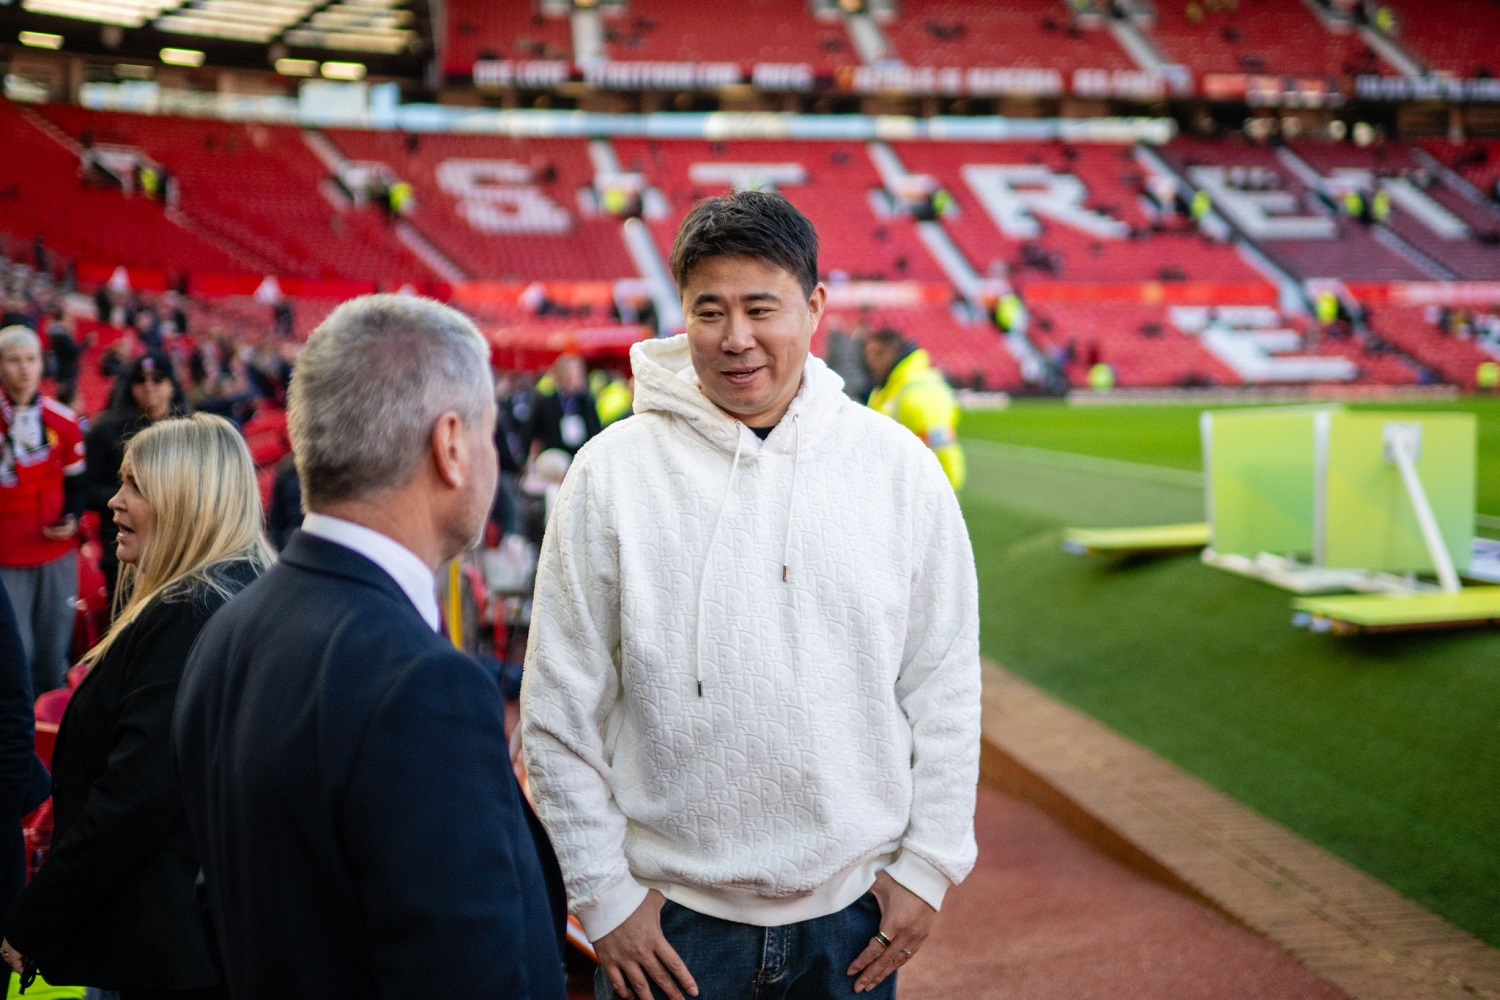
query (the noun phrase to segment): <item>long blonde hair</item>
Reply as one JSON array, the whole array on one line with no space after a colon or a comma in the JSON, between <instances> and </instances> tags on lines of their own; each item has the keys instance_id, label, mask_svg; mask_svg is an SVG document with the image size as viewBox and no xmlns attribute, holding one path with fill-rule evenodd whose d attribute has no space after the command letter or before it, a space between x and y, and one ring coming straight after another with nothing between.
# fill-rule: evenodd
<instances>
[{"instance_id":1,"label":"long blonde hair","mask_svg":"<svg viewBox=\"0 0 1500 1000\"><path fill-rule=\"evenodd\" d=\"M200 583L228 596L212 571L217 564L246 559L261 571L274 562L274 553L265 538L260 494L249 450L239 432L222 417L200 413L188 417L160 420L130 439L123 460L130 465L137 489L154 514L154 529L136 564L121 564L114 621L103 639L82 658L87 665L96 665L117 639L153 600Z\"/></svg>"}]
</instances>

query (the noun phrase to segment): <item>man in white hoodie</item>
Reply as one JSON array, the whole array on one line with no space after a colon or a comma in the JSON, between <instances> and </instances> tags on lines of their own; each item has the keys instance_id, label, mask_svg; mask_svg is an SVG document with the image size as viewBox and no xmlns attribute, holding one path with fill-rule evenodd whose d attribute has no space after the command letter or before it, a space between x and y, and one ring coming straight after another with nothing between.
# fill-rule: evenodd
<instances>
[{"instance_id":1,"label":"man in white hoodie","mask_svg":"<svg viewBox=\"0 0 1500 1000\"><path fill-rule=\"evenodd\" d=\"M541 555L522 697L523 738L533 794L564 871L571 903L600 957L597 997L816 998L865 993L894 998L896 972L925 941L946 891L973 867L980 701L977 590L971 547L956 499L934 454L898 423L848 400L837 377L808 351L827 297L817 278L817 236L808 220L780 195L746 192L702 202L685 219L670 258L686 314L686 335L636 344L631 357L636 382L635 417L611 426L581 450L563 486Z\"/></svg>"}]
</instances>

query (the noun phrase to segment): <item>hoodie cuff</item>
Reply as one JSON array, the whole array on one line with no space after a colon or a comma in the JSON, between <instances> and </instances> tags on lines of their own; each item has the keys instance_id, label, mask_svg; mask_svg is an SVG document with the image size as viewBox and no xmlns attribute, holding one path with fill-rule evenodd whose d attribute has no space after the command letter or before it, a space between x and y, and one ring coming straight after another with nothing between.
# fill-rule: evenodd
<instances>
[{"instance_id":1,"label":"hoodie cuff","mask_svg":"<svg viewBox=\"0 0 1500 1000\"><path fill-rule=\"evenodd\" d=\"M583 926L584 932L591 942L597 941L625 922L645 900L648 890L628 875L609 885L594 903L578 908L575 912Z\"/></svg>"},{"instance_id":2,"label":"hoodie cuff","mask_svg":"<svg viewBox=\"0 0 1500 1000\"><path fill-rule=\"evenodd\" d=\"M940 910L945 895L952 883L933 865L908 850L903 850L894 862L886 869L886 873L894 880L926 902L936 910Z\"/></svg>"}]
</instances>

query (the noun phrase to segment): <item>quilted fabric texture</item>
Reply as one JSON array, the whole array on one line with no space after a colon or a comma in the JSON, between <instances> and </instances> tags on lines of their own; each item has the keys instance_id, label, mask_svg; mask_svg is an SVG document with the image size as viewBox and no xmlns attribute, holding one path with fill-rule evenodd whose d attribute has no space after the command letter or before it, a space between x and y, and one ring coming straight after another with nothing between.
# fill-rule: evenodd
<instances>
[{"instance_id":1,"label":"quilted fabric texture","mask_svg":"<svg viewBox=\"0 0 1500 1000\"><path fill-rule=\"evenodd\" d=\"M595 940L626 919L653 885L686 906L743 923L777 925L833 912L864 893L880 867L934 905L972 868L980 717L977 586L970 541L955 497L932 453L898 423L846 399L837 376L812 357L789 413L765 441L715 407L697 387L685 336L635 345L636 416L611 427L581 450L562 489L541 553L522 698L523 737L533 794L567 879L572 908Z\"/></svg>"}]
</instances>

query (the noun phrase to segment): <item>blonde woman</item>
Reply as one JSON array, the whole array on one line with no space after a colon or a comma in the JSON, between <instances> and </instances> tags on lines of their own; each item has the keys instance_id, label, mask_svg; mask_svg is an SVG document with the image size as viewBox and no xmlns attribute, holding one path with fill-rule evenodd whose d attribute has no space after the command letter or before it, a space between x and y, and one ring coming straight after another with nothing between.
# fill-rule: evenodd
<instances>
[{"instance_id":1,"label":"blonde woman","mask_svg":"<svg viewBox=\"0 0 1500 1000\"><path fill-rule=\"evenodd\" d=\"M38 969L50 980L118 991L123 998L223 998L198 915L193 885L199 865L185 818L171 753L170 730L177 690L189 651L209 616L268 567L274 556L264 537L260 496L247 446L230 423L216 416L201 414L157 422L130 440L120 469L122 485L109 504L117 527L121 580L114 623L101 642L83 658L92 668L72 698L60 728L53 758L55 829L51 854L11 913L0 955L18 973Z\"/></svg>"}]
</instances>

